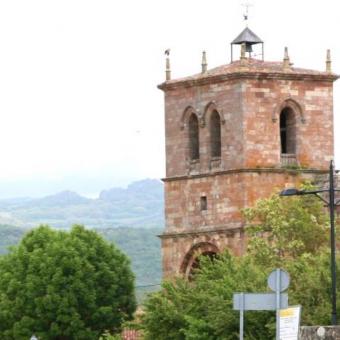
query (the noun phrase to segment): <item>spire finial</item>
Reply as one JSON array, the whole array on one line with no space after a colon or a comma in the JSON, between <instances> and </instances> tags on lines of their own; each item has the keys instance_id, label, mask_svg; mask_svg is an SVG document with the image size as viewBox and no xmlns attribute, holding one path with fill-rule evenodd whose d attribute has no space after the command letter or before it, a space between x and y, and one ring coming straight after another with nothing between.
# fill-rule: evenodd
<instances>
[{"instance_id":1,"label":"spire finial","mask_svg":"<svg viewBox=\"0 0 340 340\"><path fill-rule=\"evenodd\" d=\"M202 73L203 73L207 72L207 68L208 64L207 65L206 51L203 51L202 54L202 65L201 63L202 69Z\"/></svg>"},{"instance_id":2,"label":"spire finial","mask_svg":"<svg viewBox=\"0 0 340 340\"><path fill-rule=\"evenodd\" d=\"M284 71L289 71L291 68L290 60L288 52L288 47L285 47L284 52L283 67Z\"/></svg>"},{"instance_id":3,"label":"spire finial","mask_svg":"<svg viewBox=\"0 0 340 340\"><path fill-rule=\"evenodd\" d=\"M166 49L168 50L165 50L164 54L166 55L166 80L171 80L171 76L170 59L170 49Z\"/></svg>"},{"instance_id":4,"label":"spire finial","mask_svg":"<svg viewBox=\"0 0 340 340\"><path fill-rule=\"evenodd\" d=\"M332 72L331 65L332 61L331 60L331 53L330 49L327 49L326 64L326 72L330 73Z\"/></svg>"}]
</instances>

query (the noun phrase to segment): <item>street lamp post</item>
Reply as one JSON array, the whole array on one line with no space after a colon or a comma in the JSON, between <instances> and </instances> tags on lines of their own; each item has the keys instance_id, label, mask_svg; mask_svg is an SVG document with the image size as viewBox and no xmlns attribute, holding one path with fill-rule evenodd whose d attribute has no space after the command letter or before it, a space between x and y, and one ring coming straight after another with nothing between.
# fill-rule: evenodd
<instances>
[{"instance_id":1,"label":"street lamp post","mask_svg":"<svg viewBox=\"0 0 340 340\"><path fill-rule=\"evenodd\" d=\"M280 196L310 195L311 194L316 196L324 202L329 207L330 221L331 259L332 297L332 316L331 314L332 325L337 325L336 297L336 257L335 255L336 251L335 228L335 207L340 205L340 200L336 201L335 198L335 192L339 192L340 190L334 187L334 168L333 161L331 161L329 169L329 189L311 190L299 190L295 188L286 189L281 192ZM327 200L319 194L328 192L329 199Z\"/></svg>"}]
</instances>

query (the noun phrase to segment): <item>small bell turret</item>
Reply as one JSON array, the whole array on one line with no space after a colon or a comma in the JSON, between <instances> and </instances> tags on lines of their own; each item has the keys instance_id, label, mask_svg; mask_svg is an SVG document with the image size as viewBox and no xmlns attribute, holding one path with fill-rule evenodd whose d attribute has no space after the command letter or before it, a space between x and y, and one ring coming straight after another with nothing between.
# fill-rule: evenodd
<instances>
[{"instance_id":1,"label":"small bell turret","mask_svg":"<svg viewBox=\"0 0 340 340\"><path fill-rule=\"evenodd\" d=\"M231 42L231 63L233 60L233 45L240 45L244 44L245 46L245 52L248 53L248 56L251 57L253 52L253 45L260 44L262 44L262 61L263 59L264 52L263 45L264 45L262 40L252 31L247 27Z\"/></svg>"}]
</instances>

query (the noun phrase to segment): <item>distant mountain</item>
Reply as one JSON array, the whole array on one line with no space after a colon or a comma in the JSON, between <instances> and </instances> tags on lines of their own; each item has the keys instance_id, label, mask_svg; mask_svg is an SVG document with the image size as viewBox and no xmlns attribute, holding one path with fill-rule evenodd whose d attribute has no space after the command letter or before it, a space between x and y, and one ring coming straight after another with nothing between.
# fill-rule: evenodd
<instances>
[{"instance_id":1,"label":"distant mountain","mask_svg":"<svg viewBox=\"0 0 340 340\"><path fill-rule=\"evenodd\" d=\"M127 189L117 188L102 191L99 196L99 199L112 202L121 201L122 199L126 199L134 201L139 200L143 201L148 200L163 201L163 184L159 180L151 179L146 179L138 182L134 182L127 187Z\"/></svg>"},{"instance_id":2,"label":"distant mountain","mask_svg":"<svg viewBox=\"0 0 340 340\"><path fill-rule=\"evenodd\" d=\"M41 206L64 206L77 205L86 204L90 202L91 200L87 198L83 197L76 193L71 191L63 191L53 195L47 196L41 199L37 199L33 201L34 204L38 204L37 203Z\"/></svg>"},{"instance_id":3,"label":"distant mountain","mask_svg":"<svg viewBox=\"0 0 340 340\"><path fill-rule=\"evenodd\" d=\"M163 228L164 224L164 199L163 184L161 181L153 179L147 179L130 184L127 188L114 188L102 191L97 199L92 199L84 197L74 192L69 191L65 191L52 195L41 198L19 198L7 200L0 200L0 224L7 224L28 227L32 227L41 224L48 224L54 227L61 228L68 228L73 224L83 224L89 227L95 228L122 227L132 227Z\"/></svg>"}]
</instances>

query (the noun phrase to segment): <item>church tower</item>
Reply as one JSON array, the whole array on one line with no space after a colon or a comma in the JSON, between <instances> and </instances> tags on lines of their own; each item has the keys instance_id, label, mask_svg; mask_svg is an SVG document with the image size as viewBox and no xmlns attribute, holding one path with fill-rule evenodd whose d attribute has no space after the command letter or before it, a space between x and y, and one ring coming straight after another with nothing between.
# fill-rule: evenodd
<instances>
[{"instance_id":1,"label":"church tower","mask_svg":"<svg viewBox=\"0 0 340 340\"><path fill-rule=\"evenodd\" d=\"M232 46L240 45L240 56L228 64L208 70L205 51L202 60L202 73L172 81L171 76L169 56L167 60L166 81L158 86L165 94L165 127L166 149L165 205L166 227L162 235L163 273L165 278L180 274L190 278L191 271L197 264L197 256L204 254L209 256L227 249L238 256L245 251L244 226L241 210L254 204L258 199L268 197L274 192L289 186L296 186L304 179L313 180L318 175L326 173L333 153L333 82L339 77L331 72L330 52L327 52L326 68L324 72L293 67L286 48L283 60L279 62L270 62L252 58L252 46L263 42L248 27L233 41Z\"/></svg>"}]
</instances>

